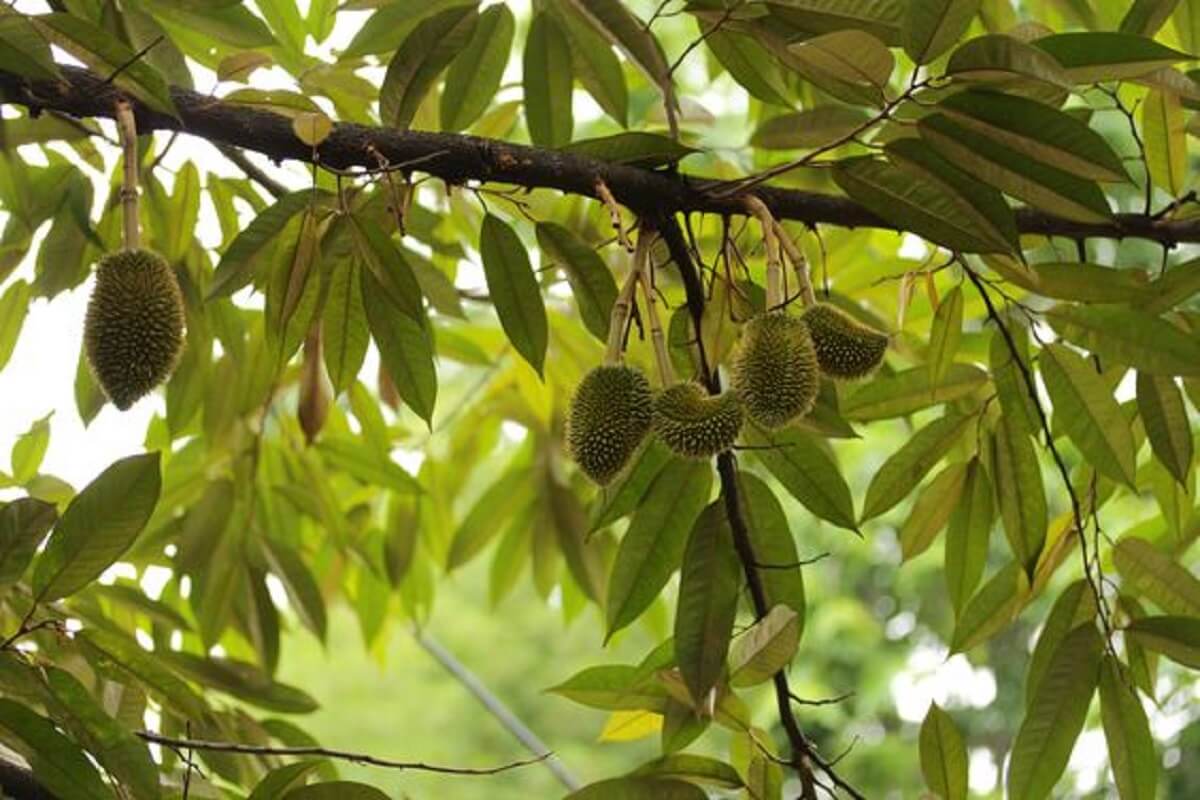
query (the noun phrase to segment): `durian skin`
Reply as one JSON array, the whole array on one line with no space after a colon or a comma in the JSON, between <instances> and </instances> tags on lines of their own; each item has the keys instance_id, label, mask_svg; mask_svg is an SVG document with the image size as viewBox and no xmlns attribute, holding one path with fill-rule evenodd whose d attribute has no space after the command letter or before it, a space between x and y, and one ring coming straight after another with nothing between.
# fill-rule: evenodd
<instances>
[{"instance_id":1,"label":"durian skin","mask_svg":"<svg viewBox=\"0 0 1200 800\"><path fill-rule=\"evenodd\" d=\"M806 323L799 318L778 310L753 317L744 325L738 350L734 354L731 373L733 387L742 401L747 417L765 428L777 429L808 413L815 403L820 383L820 375L816 351Z\"/></svg>"},{"instance_id":2,"label":"durian skin","mask_svg":"<svg viewBox=\"0 0 1200 800\"><path fill-rule=\"evenodd\" d=\"M802 318L807 325L814 345L818 362L823 373L834 379L855 380L869 376L882 363L889 341L887 335L856 321L837 308L826 303L819 303L807 309Z\"/></svg>"},{"instance_id":3,"label":"durian skin","mask_svg":"<svg viewBox=\"0 0 1200 800\"><path fill-rule=\"evenodd\" d=\"M182 295L171 267L159 254L143 249L117 251L103 257L96 268L96 280L86 312L84 334L86 356L93 374L108 397L118 409L124 410L170 376L182 349L185 314Z\"/></svg>"},{"instance_id":4,"label":"durian skin","mask_svg":"<svg viewBox=\"0 0 1200 800\"><path fill-rule=\"evenodd\" d=\"M708 458L731 448L738 437L743 421L742 404L735 392L727 392L717 396L709 396L699 383L691 381L677 384L662 391L655 399L653 425L654 432L665 445L677 455L699 459Z\"/></svg>"},{"instance_id":5,"label":"durian skin","mask_svg":"<svg viewBox=\"0 0 1200 800\"><path fill-rule=\"evenodd\" d=\"M580 383L571 402L567 422L567 443L571 457L588 477L599 485L607 485L621 472L650 430L653 400L650 384L641 371L631 367L618 365L604 365L591 370Z\"/></svg>"}]
</instances>

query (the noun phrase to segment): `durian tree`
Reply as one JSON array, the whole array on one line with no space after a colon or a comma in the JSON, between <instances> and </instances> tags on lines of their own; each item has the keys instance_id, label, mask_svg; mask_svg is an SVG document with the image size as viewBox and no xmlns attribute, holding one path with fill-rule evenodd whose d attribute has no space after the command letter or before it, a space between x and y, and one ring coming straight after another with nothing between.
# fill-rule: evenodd
<instances>
[{"instance_id":1,"label":"durian tree","mask_svg":"<svg viewBox=\"0 0 1200 800\"><path fill-rule=\"evenodd\" d=\"M1200 383L1200 217L1189 150L1200 107L1200 1L1081 2L1042 0L544 0L512 4L466 0L21 0L0 5L0 368L20 346L24 321L61 294L88 292L75 363L43 363L42 370L74 375L76 412L84 422L151 404L144 444L78 487L40 470L52 427L39 423L16 442L0 485L0 786L23 798L382 798L397 790L337 777L348 761L440 775L443 797L467 780L500 782L554 762L536 745L507 763L427 764L419 720L367 755L325 748L304 729L311 693L278 679L282 626L299 625L325 640L330 606L352 607L365 642L435 626L438 584L482 560L498 629L507 596L525 586L592 634L594 667L558 677L539 702L590 706L611 740L654 736L658 755L622 774L556 773L570 798L840 797L967 797L976 747L996 753L1005 798L1077 797L1067 764L1081 734L1100 735L1109 761L1100 795L1142 799L1189 796L1170 770L1195 759L1161 715L1195 721L1200 645L1195 459ZM865 670L894 669L840 629L848 602L956 655L1005 666L998 689L1019 708L984 720L933 704L920 727L865 715L868 699L851 696ZM884 739L906 747L905 773L881 775L873 756ZM898 610L875 576L898 585L924 575L919 603ZM635 636L651 642L632 663L605 652ZM845 696L834 706L797 690L800 680ZM171 576L153 593L138 578L154 568Z\"/></svg>"}]
</instances>

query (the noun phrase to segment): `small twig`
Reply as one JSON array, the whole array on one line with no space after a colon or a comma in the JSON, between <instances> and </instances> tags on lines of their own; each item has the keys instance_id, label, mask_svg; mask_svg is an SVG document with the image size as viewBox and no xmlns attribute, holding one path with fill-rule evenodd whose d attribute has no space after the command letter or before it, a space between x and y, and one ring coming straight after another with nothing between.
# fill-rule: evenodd
<instances>
[{"instance_id":1,"label":"small twig","mask_svg":"<svg viewBox=\"0 0 1200 800\"><path fill-rule=\"evenodd\" d=\"M134 249L140 246L140 229L138 215L139 167L136 124L132 107L127 100L117 100L116 115L117 124L123 151L124 171L120 194L123 206L123 244L126 249Z\"/></svg>"},{"instance_id":2,"label":"small twig","mask_svg":"<svg viewBox=\"0 0 1200 800\"><path fill-rule=\"evenodd\" d=\"M287 747L278 747L229 742L170 737L141 729L135 734L144 741L166 746L194 750L264 756L322 757L342 760L360 764L390 769L419 771L469 776L483 776L497 774L541 762L553 756L553 752L549 751L527 759L518 760L492 767L476 768L439 765L420 762L390 760L370 755L315 746Z\"/></svg>"},{"instance_id":3,"label":"small twig","mask_svg":"<svg viewBox=\"0 0 1200 800\"><path fill-rule=\"evenodd\" d=\"M800 705L811 706L823 706L841 703L855 696L855 692L851 691L834 697L815 700L811 699L802 698L794 693L789 693L789 696L792 701Z\"/></svg>"},{"instance_id":4,"label":"small twig","mask_svg":"<svg viewBox=\"0 0 1200 800\"><path fill-rule=\"evenodd\" d=\"M279 198L289 193L289 189L281 183L270 176L250 161L242 151L230 145L216 144L216 148L232 163L236 166L251 179L260 185L272 196Z\"/></svg>"},{"instance_id":5,"label":"small twig","mask_svg":"<svg viewBox=\"0 0 1200 800\"><path fill-rule=\"evenodd\" d=\"M606 207L610 215L611 223L620 244L629 252L633 252L635 248L628 237L623 224L619 205L605 182L597 177L594 186L596 194Z\"/></svg>"},{"instance_id":6,"label":"small twig","mask_svg":"<svg viewBox=\"0 0 1200 800\"><path fill-rule=\"evenodd\" d=\"M703 42L725 25L739 7L743 4L745 0L738 0L727 8L723 15L705 30L701 34L698 38L690 42L670 66L667 73L669 79L689 55Z\"/></svg>"},{"instance_id":7,"label":"small twig","mask_svg":"<svg viewBox=\"0 0 1200 800\"><path fill-rule=\"evenodd\" d=\"M795 569L817 563L830 556L829 552L824 552L810 558L803 559L788 563L771 563L755 562L754 566L759 569L776 570L786 570Z\"/></svg>"},{"instance_id":8,"label":"small twig","mask_svg":"<svg viewBox=\"0 0 1200 800\"><path fill-rule=\"evenodd\" d=\"M105 79L105 83L111 84L119 74L141 59L152 49L164 40L165 35L159 35L153 40L137 52L125 62L120 65Z\"/></svg>"}]
</instances>

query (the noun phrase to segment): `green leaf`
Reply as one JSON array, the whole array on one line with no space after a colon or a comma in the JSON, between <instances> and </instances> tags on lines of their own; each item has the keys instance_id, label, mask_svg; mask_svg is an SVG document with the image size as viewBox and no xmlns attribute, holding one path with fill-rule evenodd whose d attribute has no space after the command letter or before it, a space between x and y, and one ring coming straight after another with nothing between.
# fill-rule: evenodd
<instances>
[{"instance_id":1,"label":"green leaf","mask_svg":"<svg viewBox=\"0 0 1200 800\"><path fill-rule=\"evenodd\" d=\"M447 65L467 46L478 19L476 9L469 7L452 7L419 23L403 41L389 63L380 92L380 118L385 125L403 129L408 128L424 98Z\"/></svg>"},{"instance_id":2,"label":"green leaf","mask_svg":"<svg viewBox=\"0 0 1200 800\"><path fill-rule=\"evenodd\" d=\"M719 501L707 507L697 519L689 537L683 558L674 629L675 650L679 668L691 698L697 706L703 705L723 672L737 606L742 576L723 502Z\"/></svg>"},{"instance_id":3,"label":"green leaf","mask_svg":"<svg viewBox=\"0 0 1200 800\"><path fill-rule=\"evenodd\" d=\"M961 124L945 114L937 113L923 117L918 124L919 133L946 159L974 177L1032 205L1069 218L1085 222L1104 222L1112 213L1103 192L1095 183L1048 164L1031 161L1027 154Z\"/></svg>"},{"instance_id":4,"label":"green leaf","mask_svg":"<svg viewBox=\"0 0 1200 800\"><path fill-rule=\"evenodd\" d=\"M0 506L0 595L21 578L33 557L37 547L58 518L55 506L37 499L28 497L18 499Z\"/></svg>"},{"instance_id":5,"label":"green leaf","mask_svg":"<svg viewBox=\"0 0 1200 800\"><path fill-rule=\"evenodd\" d=\"M272 573L279 579L287 593L291 605L302 623L324 643L327 626L325 604L315 579L303 561L295 551L280 542L264 536L260 541L267 565Z\"/></svg>"},{"instance_id":6,"label":"green leaf","mask_svg":"<svg viewBox=\"0 0 1200 800\"><path fill-rule=\"evenodd\" d=\"M884 43L870 33L860 30L846 29L832 32L810 38L789 46L789 52L801 63L811 68L853 85L886 88L894 67L894 58Z\"/></svg>"},{"instance_id":7,"label":"green leaf","mask_svg":"<svg viewBox=\"0 0 1200 800\"><path fill-rule=\"evenodd\" d=\"M906 562L919 555L929 548L949 519L952 513L960 504L960 499L966 484L967 464L959 462L948 466L924 488L918 496L908 517L900 529L901 561Z\"/></svg>"},{"instance_id":8,"label":"green leaf","mask_svg":"<svg viewBox=\"0 0 1200 800\"><path fill-rule=\"evenodd\" d=\"M539 222L536 226L536 234L541 251L560 266L566 276L579 309L580 318L591 333L603 342L607 342L611 310L618 293L615 281L607 265L594 249L566 228L553 222Z\"/></svg>"},{"instance_id":9,"label":"green leaf","mask_svg":"<svg viewBox=\"0 0 1200 800\"><path fill-rule=\"evenodd\" d=\"M602 780L584 787L566 796L563 800L612 800L617 797L623 800L705 800L708 796L700 787L682 780L638 776L633 778L629 776Z\"/></svg>"},{"instance_id":10,"label":"green leaf","mask_svg":"<svg viewBox=\"0 0 1200 800\"><path fill-rule=\"evenodd\" d=\"M1171 15L1180 0L1134 0L1122 20L1119 29L1123 33L1153 36L1162 26ZM1121 797L1126 797L1123 791Z\"/></svg>"},{"instance_id":11,"label":"green leaf","mask_svg":"<svg viewBox=\"0 0 1200 800\"><path fill-rule=\"evenodd\" d=\"M965 652L985 642L1009 624L1021 609L1030 590L1030 583L1021 565L1016 562L1009 562L989 578L967 604L958 618L952 636L950 649L952 653Z\"/></svg>"},{"instance_id":12,"label":"green leaf","mask_svg":"<svg viewBox=\"0 0 1200 800\"><path fill-rule=\"evenodd\" d=\"M0 298L0 371L7 364L16 346L27 313L32 292L31 284L23 280L14 281Z\"/></svg>"},{"instance_id":13,"label":"green leaf","mask_svg":"<svg viewBox=\"0 0 1200 800\"><path fill-rule=\"evenodd\" d=\"M1200 581L1185 568L1144 539L1131 536L1122 538L1113 549L1113 562L1126 583L1124 590L1148 599L1167 613L1200 617Z\"/></svg>"},{"instance_id":14,"label":"green leaf","mask_svg":"<svg viewBox=\"0 0 1200 800\"><path fill-rule=\"evenodd\" d=\"M623 69L609 42L587 22L579 17L570 5L551 6L559 15L559 20L569 40L573 72L585 89L608 115L624 128L627 124L628 110L628 91Z\"/></svg>"},{"instance_id":15,"label":"green leaf","mask_svg":"<svg viewBox=\"0 0 1200 800\"><path fill-rule=\"evenodd\" d=\"M694 148L688 147L668 137L644 132L626 132L609 136L575 141L564 147L563 150L601 160L647 168L658 167L673 163L690 154L700 152Z\"/></svg>"},{"instance_id":16,"label":"green leaf","mask_svg":"<svg viewBox=\"0 0 1200 800\"><path fill-rule=\"evenodd\" d=\"M1037 39L1033 45L1051 56L1061 65L1070 81L1076 84L1088 84L1139 77L1176 62L1190 60L1188 55L1163 45L1149 38L1124 33L1092 31L1054 34Z\"/></svg>"},{"instance_id":17,"label":"green leaf","mask_svg":"<svg viewBox=\"0 0 1200 800\"><path fill-rule=\"evenodd\" d=\"M752 423L743 428L743 436L748 445L754 447L754 456L763 464L791 495L815 515L847 530L857 530L853 501L850 491L830 450L816 437L793 427L769 433Z\"/></svg>"},{"instance_id":18,"label":"green leaf","mask_svg":"<svg viewBox=\"0 0 1200 800\"><path fill-rule=\"evenodd\" d=\"M926 141L910 137L897 139L885 145L885 153L891 162L940 186L955 196L961 204L960 212L968 215L970 224L990 242L990 250L998 252L1019 252L1019 237L1013 210L999 191L967 174L941 156Z\"/></svg>"},{"instance_id":19,"label":"green leaf","mask_svg":"<svg viewBox=\"0 0 1200 800\"><path fill-rule=\"evenodd\" d=\"M366 55L384 53L398 48L416 26L422 21L446 10L465 6L474 7L478 5L478 0L431 0L425 3L393 3L384 5L364 22L345 51L341 54L343 58L356 58Z\"/></svg>"},{"instance_id":20,"label":"green leaf","mask_svg":"<svg viewBox=\"0 0 1200 800\"><path fill-rule=\"evenodd\" d=\"M211 300L222 297L228 297L253 280L263 264L268 263L268 255L278 236L287 226L293 217L305 209L311 201L312 194L306 190L285 195L261 213L230 243L217 266L206 299Z\"/></svg>"},{"instance_id":21,"label":"green leaf","mask_svg":"<svg viewBox=\"0 0 1200 800\"><path fill-rule=\"evenodd\" d=\"M897 229L910 231L936 244L961 252L1004 252L1011 249L1008 243L995 241L992 230L979 224L971 203L947 183L933 180L924 173L906 169L872 157L856 157L836 162L833 174L835 181L850 197Z\"/></svg>"},{"instance_id":22,"label":"green leaf","mask_svg":"<svg viewBox=\"0 0 1200 800\"><path fill-rule=\"evenodd\" d=\"M244 82L255 69L268 66L272 63L272 59L267 54L251 50L237 52L223 58L219 63L216 71L218 81L227 81Z\"/></svg>"},{"instance_id":23,"label":"green leaf","mask_svg":"<svg viewBox=\"0 0 1200 800\"><path fill-rule=\"evenodd\" d=\"M944 555L944 574L948 592L956 617L962 612L982 577L986 563L991 527L995 514L991 482L981 463L976 458L968 462L966 475L959 499L950 512Z\"/></svg>"},{"instance_id":24,"label":"green leaf","mask_svg":"<svg viewBox=\"0 0 1200 800\"><path fill-rule=\"evenodd\" d=\"M1105 360L1127 365L1150 374L1200 376L1200 339L1188 335L1172 324L1156 316L1126 307L1093 305L1089 306L1059 305L1045 311L1045 316L1057 333L1073 343L1090 350Z\"/></svg>"},{"instance_id":25,"label":"green leaf","mask_svg":"<svg viewBox=\"0 0 1200 800\"><path fill-rule=\"evenodd\" d=\"M65 800L111 800L113 795L103 782L97 770L76 745L56 730L50 721L11 699L0 698L0 727L9 734L4 740L20 747L38 781L46 791Z\"/></svg>"},{"instance_id":26,"label":"green leaf","mask_svg":"<svg viewBox=\"0 0 1200 800\"><path fill-rule=\"evenodd\" d=\"M323 349L324 362L335 396L348 388L354 381L363 364L370 339L370 333L362 298L360 265L356 262L348 260L331 267L322 319Z\"/></svg>"},{"instance_id":27,"label":"green leaf","mask_svg":"<svg viewBox=\"0 0 1200 800\"><path fill-rule=\"evenodd\" d=\"M800 617L794 609L785 605L775 605L764 617L738 636L729 652L729 684L734 687L745 687L757 685L769 680L778 672L786 668L795 655L799 642L801 630Z\"/></svg>"},{"instance_id":28,"label":"green leaf","mask_svg":"<svg viewBox=\"0 0 1200 800\"><path fill-rule=\"evenodd\" d=\"M388 456L386 446L382 448L362 439L352 439L342 434L323 437L317 448L327 465L332 469L342 471L363 482L401 493L420 493L422 488L419 482Z\"/></svg>"},{"instance_id":29,"label":"green leaf","mask_svg":"<svg viewBox=\"0 0 1200 800\"><path fill-rule=\"evenodd\" d=\"M640 679L640 671L636 666L610 665L587 668L576 674L563 683L546 690L586 706L603 710L638 710L661 711L665 709L668 697L662 684L655 680Z\"/></svg>"},{"instance_id":30,"label":"green leaf","mask_svg":"<svg viewBox=\"0 0 1200 800\"><path fill-rule=\"evenodd\" d=\"M1157 795L1159 764L1147 717L1127 672L1118 661L1106 655L1101 666L1099 689L1103 729L1108 746L1110 766L1122 800L1153 800Z\"/></svg>"},{"instance_id":31,"label":"green leaf","mask_svg":"<svg viewBox=\"0 0 1200 800\"><path fill-rule=\"evenodd\" d=\"M5 9L0 15L0 69L35 79L50 80L57 80L61 77L59 69L53 58L50 45L27 16Z\"/></svg>"},{"instance_id":32,"label":"green leaf","mask_svg":"<svg viewBox=\"0 0 1200 800\"><path fill-rule=\"evenodd\" d=\"M738 487L745 501L742 506L748 534L768 606L785 605L798 613L799 635L803 633L806 605L803 577L787 515L771 489L764 481L747 472L738 472Z\"/></svg>"},{"instance_id":33,"label":"green leaf","mask_svg":"<svg viewBox=\"0 0 1200 800\"><path fill-rule=\"evenodd\" d=\"M1055 652L1069 632L1084 624L1094 622L1097 611L1095 599L1087 580L1078 580L1069 585L1057 598L1046 619L1029 662L1025 686L1025 706L1027 711L1035 701L1038 689Z\"/></svg>"},{"instance_id":34,"label":"green leaf","mask_svg":"<svg viewBox=\"0 0 1200 800\"><path fill-rule=\"evenodd\" d=\"M32 587L38 601L56 600L71 595L98 577L129 548L147 523L158 501L160 491L159 454L155 452L124 458L113 463L71 501L35 565Z\"/></svg>"},{"instance_id":35,"label":"green leaf","mask_svg":"<svg viewBox=\"0 0 1200 800\"><path fill-rule=\"evenodd\" d=\"M25 484L36 475L49 444L50 432L49 422L51 414L34 422L26 432L18 437L11 450L11 478L15 484Z\"/></svg>"},{"instance_id":36,"label":"green leaf","mask_svg":"<svg viewBox=\"0 0 1200 800\"><path fill-rule=\"evenodd\" d=\"M1146 648L1162 654L1182 665L1200 671L1200 621L1193 616L1156 616L1133 620L1125 630L1125 636Z\"/></svg>"},{"instance_id":37,"label":"green leaf","mask_svg":"<svg viewBox=\"0 0 1200 800\"><path fill-rule=\"evenodd\" d=\"M968 40L954 51L947 64L945 71L947 75L965 80L991 82L1028 78L1062 87L1069 87L1069 78L1056 59L1038 48L1012 37L1000 34L989 34Z\"/></svg>"},{"instance_id":38,"label":"green leaf","mask_svg":"<svg viewBox=\"0 0 1200 800\"><path fill-rule=\"evenodd\" d=\"M1040 467L1031 437L1014 426L1006 417L1001 417L997 423L993 438L991 474L1005 532L1013 553L1031 577L1045 542L1048 522L1048 514Z\"/></svg>"},{"instance_id":39,"label":"green leaf","mask_svg":"<svg viewBox=\"0 0 1200 800\"><path fill-rule=\"evenodd\" d=\"M388 800L389 795L377 788L361 783L350 781L333 781L299 787L290 791L285 795L284 800Z\"/></svg>"},{"instance_id":40,"label":"green leaf","mask_svg":"<svg viewBox=\"0 0 1200 800\"><path fill-rule=\"evenodd\" d=\"M910 2L904 20L902 35L905 50L916 64L925 64L935 59L955 44L966 30L979 10L981 0L915 0Z\"/></svg>"},{"instance_id":41,"label":"green leaf","mask_svg":"<svg viewBox=\"0 0 1200 800\"><path fill-rule=\"evenodd\" d=\"M1159 461L1181 485L1186 486L1193 456L1193 442L1190 425L1182 393L1175 380L1169 377L1152 375L1138 371L1136 385L1138 411L1143 423L1154 454Z\"/></svg>"},{"instance_id":42,"label":"green leaf","mask_svg":"<svg viewBox=\"0 0 1200 800\"><path fill-rule=\"evenodd\" d=\"M962 331L963 311L963 299L961 287L956 286L943 297L937 307L931 326L929 341L928 367L930 372L930 386L937 386L941 384L956 355Z\"/></svg>"},{"instance_id":43,"label":"green leaf","mask_svg":"<svg viewBox=\"0 0 1200 800\"><path fill-rule=\"evenodd\" d=\"M666 97L673 97L668 63L662 48L649 28L619 0L575 0L574 5L600 33L621 49L650 79Z\"/></svg>"},{"instance_id":44,"label":"green leaf","mask_svg":"<svg viewBox=\"0 0 1200 800\"><path fill-rule=\"evenodd\" d=\"M367 296L366 288L369 282L375 289L370 293L381 297L375 306L381 310L385 307L384 298L422 329L428 325L419 284L409 264L401 251L380 225L371 219L352 215L349 219L350 229L358 262L363 268L362 279L364 290L364 301Z\"/></svg>"},{"instance_id":45,"label":"green leaf","mask_svg":"<svg viewBox=\"0 0 1200 800\"><path fill-rule=\"evenodd\" d=\"M826 145L850 135L864 124L868 118L864 110L838 105L827 105L773 117L760 124L750 139L750 145L761 150L780 150L814 148Z\"/></svg>"},{"instance_id":46,"label":"green leaf","mask_svg":"<svg viewBox=\"0 0 1200 800\"><path fill-rule=\"evenodd\" d=\"M1012 339L1012 346L1017 350L1017 358L1014 357L1003 331L998 327L992 334L989 347L989 365L1003 415L1012 430L1030 435L1040 431L1040 419L1021 368L1022 364L1032 380L1032 368L1029 356L1029 341L1028 328L1010 319L1005 322L1005 328Z\"/></svg>"},{"instance_id":47,"label":"green leaf","mask_svg":"<svg viewBox=\"0 0 1200 800\"><path fill-rule=\"evenodd\" d=\"M1089 706L1098 681L1103 642L1094 625L1089 623L1079 627L1066 636L1055 652L1014 742L1006 780L1009 794L1014 800L1040 800L1049 796L1065 768L1076 739L1083 727Z\"/></svg>"},{"instance_id":48,"label":"green leaf","mask_svg":"<svg viewBox=\"0 0 1200 800\"><path fill-rule=\"evenodd\" d=\"M1138 304L1142 311L1152 314L1157 314L1171 309L1200 292L1200 269L1196 268L1197 262L1194 260L1169 266L1159 278L1149 284L1144 301Z\"/></svg>"},{"instance_id":49,"label":"green leaf","mask_svg":"<svg viewBox=\"0 0 1200 800\"><path fill-rule=\"evenodd\" d=\"M109 715L80 681L70 673L54 667L45 669L46 683L57 704L51 709L51 716L64 725L72 734L123 787L130 789L136 798L152 800L161 796L157 766L151 758L147 745Z\"/></svg>"},{"instance_id":50,"label":"green leaf","mask_svg":"<svg viewBox=\"0 0 1200 800\"><path fill-rule=\"evenodd\" d=\"M1031 158L1087 179L1106 181L1128 181L1128 176L1120 159L1104 139L1075 116L1029 98L993 91L970 90L947 96L937 106L960 124Z\"/></svg>"},{"instance_id":51,"label":"green leaf","mask_svg":"<svg viewBox=\"0 0 1200 800\"><path fill-rule=\"evenodd\" d=\"M1137 303L1151 295L1144 272L1137 269L1123 269L1080 262L1043 263L1024 265L1003 257L986 257L985 262L1007 280L1037 295L1082 303Z\"/></svg>"},{"instance_id":52,"label":"green leaf","mask_svg":"<svg viewBox=\"0 0 1200 800\"><path fill-rule=\"evenodd\" d=\"M539 13L534 16L526 41L523 59L523 81L526 120L531 140L535 146L561 147L571 142L573 127L572 100L572 82L570 44L554 17L547 13Z\"/></svg>"},{"instance_id":53,"label":"green leaf","mask_svg":"<svg viewBox=\"0 0 1200 800\"><path fill-rule=\"evenodd\" d=\"M887 511L904 499L955 444L963 434L969 423L975 419L971 416L951 414L934 421L916 433L876 471L868 488L860 521L871 519Z\"/></svg>"},{"instance_id":54,"label":"green leaf","mask_svg":"<svg viewBox=\"0 0 1200 800\"><path fill-rule=\"evenodd\" d=\"M407 315L395 313L396 306L388 300L387 293L372 272L362 272L362 300L370 330L379 350L382 363L405 404L427 423L431 425L438 387L431 343L426 329Z\"/></svg>"},{"instance_id":55,"label":"green leaf","mask_svg":"<svg viewBox=\"0 0 1200 800\"><path fill-rule=\"evenodd\" d=\"M548 330L546 313L543 300L525 248L515 231L496 216L487 214L482 224L479 248L490 296L507 337L521 356L541 375L547 346Z\"/></svg>"},{"instance_id":56,"label":"green leaf","mask_svg":"<svg viewBox=\"0 0 1200 800\"><path fill-rule=\"evenodd\" d=\"M660 472L639 504L618 548L607 589L607 637L636 620L658 596L673 572L679 567L692 526L708 502L712 479L712 467L707 461L695 461L675 458Z\"/></svg>"},{"instance_id":57,"label":"green leaf","mask_svg":"<svg viewBox=\"0 0 1200 800\"><path fill-rule=\"evenodd\" d=\"M521 463L512 466L489 486L472 506L455 532L446 557L446 568L451 571L466 563L481 551L486 544L500 532L500 524L531 499L532 491L528 469Z\"/></svg>"},{"instance_id":58,"label":"green leaf","mask_svg":"<svg viewBox=\"0 0 1200 800\"><path fill-rule=\"evenodd\" d=\"M1150 182L1174 198L1183 194L1187 182L1188 160L1185 121L1179 96L1175 93L1154 89L1148 93L1140 107L1143 143Z\"/></svg>"},{"instance_id":59,"label":"green leaf","mask_svg":"<svg viewBox=\"0 0 1200 800\"><path fill-rule=\"evenodd\" d=\"M931 703L920 729L919 748L921 770L927 785L934 793L945 800L966 800L968 785L968 765L966 749L961 733L950 716L935 703Z\"/></svg>"},{"instance_id":60,"label":"green leaf","mask_svg":"<svg viewBox=\"0 0 1200 800\"><path fill-rule=\"evenodd\" d=\"M178 117L167 83L159 72L143 60L137 59L134 51L106 31L85 20L67 13L54 13L27 17L50 44L60 47L93 71L106 77L113 76L112 83L155 110L173 117Z\"/></svg>"},{"instance_id":61,"label":"green leaf","mask_svg":"<svg viewBox=\"0 0 1200 800\"><path fill-rule=\"evenodd\" d=\"M1084 456L1103 474L1117 481L1122 481L1131 487L1135 486L1135 447L1130 425L1108 386L1090 361L1062 344L1050 343L1043 348L1039 359L1042 375L1055 410L1055 418Z\"/></svg>"},{"instance_id":62,"label":"green leaf","mask_svg":"<svg viewBox=\"0 0 1200 800\"><path fill-rule=\"evenodd\" d=\"M276 681L253 664L224 658L198 656L190 653L171 651L157 653L161 662L200 684L230 695L262 709L292 714L300 714L312 712L318 708L316 701L302 690Z\"/></svg>"},{"instance_id":63,"label":"green leaf","mask_svg":"<svg viewBox=\"0 0 1200 800\"><path fill-rule=\"evenodd\" d=\"M440 114L442 128L447 131L459 131L465 129L485 111L499 88L512 45L515 29L515 19L506 5L493 5L481 14L468 43L450 64L441 97Z\"/></svg>"},{"instance_id":64,"label":"green leaf","mask_svg":"<svg viewBox=\"0 0 1200 800\"><path fill-rule=\"evenodd\" d=\"M752 37L717 28L710 31L704 41L714 57L733 79L751 95L762 102L785 107L791 105L788 98L791 94L775 60L769 52ZM702 34L711 28L698 18L697 23Z\"/></svg>"},{"instance_id":65,"label":"green leaf","mask_svg":"<svg viewBox=\"0 0 1200 800\"><path fill-rule=\"evenodd\" d=\"M931 406L951 402L968 395L987 382L988 374L971 364L953 364L949 369L943 383L935 388L930 386L928 368L916 367L873 379L864 383L842 400L841 410L843 416L850 420L869 421L906 415Z\"/></svg>"},{"instance_id":66,"label":"green leaf","mask_svg":"<svg viewBox=\"0 0 1200 800\"><path fill-rule=\"evenodd\" d=\"M161 661L158 654L144 650L130 637L113 632L92 628L79 633L76 638L89 662L106 674L118 675L122 678L132 678L164 703L191 717L200 717L207 713L207 706L202 697L197 694L179 677Z\"/></svg>"},{"instance_id":67,"label":"green leaf","mask_svg":"<svg viewBox=\"0 0 1200 800\"><path fill-rule=\"evenodd\" d=\"M632 776L651 776L659 778L675 778L708 784L724 789L741 789L742 781L736 770L727 764L709 757L684 753L677 753L659 758L641 765L628 774Z\"/></svg>"},{"instance_id":68,"label":"green leaf","mask_svg":"<svg viewBox=\"0 0 1200 800\"><path fill-rule=\"evenodd\" d=\"M635 456L633 465L616 482L605 489L592 509L590 530L594 532L611 524L634 511L649 488L665 466L673 460L673 454L657 438L651 437Z\"/></svg>"},{"instance_id":69,"label":"green leaf","mask_svg":"<svg viewBox=\"0 0 1200 800\"><path fill-rule=\"evenodd\" d=\"M315 771L321 765L321 761L302 761L284 765L272 770L265 775L256 785L248 800L280 800L290 791L303 786L307 776Z\"/></svg>"},{"instance_id":70,"label":"green leaf","mask_svg":"<svg viewBox=\"0 0 1200 800\"><path fill-rule=\"evenodd\" d=\"M307 95L298 92L278 89L266 90L251 88L243 88L231 92L223 98L224 102L264 111L269 111L295 120L303 115L320 112L320 107Z\"/></svg>"}]
</instances>

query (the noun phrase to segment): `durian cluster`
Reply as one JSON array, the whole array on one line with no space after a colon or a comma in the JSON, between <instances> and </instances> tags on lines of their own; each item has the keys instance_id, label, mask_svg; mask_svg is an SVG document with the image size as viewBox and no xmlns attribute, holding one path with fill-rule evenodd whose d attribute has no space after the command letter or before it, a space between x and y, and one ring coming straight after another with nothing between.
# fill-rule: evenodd
<instances>
[{"instance_id":1,"label":"durian cluster","mask_svg":"<svg viewBox=\"0 0 1200 800\"><path fill-rule=\"evenodd\" d=\"M635 367L611 365L596 367L585 376L572 399L567 420L567 444L571 456L588 477L604 486L620 474L648 435L653 434L678 456L705 459L733 447L746 417L766 429L779 429L807 415L814 406L822 374L841 381L865 378L881 364L888 344L888 336L860 323L830 304L817 303L796 317L781 309L754 316L744 326L731 365L732 388L712 397L698 381L684 381L652 393L648 379Z\"/></svg>"},{"instance_id":2,"label":"durian cluster","mask_svg":"<svg viewBox=\"0 0 1200 800\"><path fill-rule=\"evenodd\" d=\"M92 372L103 391L118 409L124 410L170 376L183 346L184 304L179 286L171 267L161 255L145 249L127 249L106 255L97 265L95 285L86 311L84 331L85 352Z\"/></svg>"}]
</instances>

